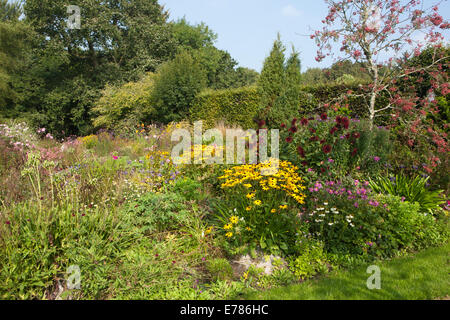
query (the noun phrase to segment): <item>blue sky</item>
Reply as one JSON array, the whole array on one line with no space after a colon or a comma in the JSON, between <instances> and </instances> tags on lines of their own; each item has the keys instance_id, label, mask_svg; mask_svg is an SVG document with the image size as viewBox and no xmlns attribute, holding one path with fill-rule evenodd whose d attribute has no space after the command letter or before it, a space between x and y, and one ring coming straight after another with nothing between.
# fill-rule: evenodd
<instances>
[{"instance_id":1,"label":"blue sky","mask_svg":"<svg viewBox=\"0 0 450 320\"><path fill-rule=\"evenodd\" d=\"M242 66L251 68L260 71L265 58L269 53L279 31L289 54L293 45L301 53L302 71L310 67L325 67L330 65L330 59L320 64L315 61L316 46L315 42L305 35L321 27L321 20L327 15L327 8L323 0L294 0L289 1L283 0L159 0L170 13L170 19L175 20L184 16L193 25L204 21L218 36L216 47L228 51L235 60Z\"/></svg>"},{"instance_id":2,"label":"blue sky","mask_svg":"<svg viewBox=\"0 0 450 320\"><path fill-rule=\"evenodd\" d=\"M293 44L300 53L302 64L302 71L314 67L328 67L334 61L330 58L318 64L314 59L316 55L316 43L304 34L310 34L312 30L322 29L321 21L327 14L328 10L324 0L159 0L160 4L163 4L170 13L171 20L176 20L184 16L193 25L204 21L218 36L217 47L229 52L234 59L242 66L251 68L260 71L265 58L269 53L278 32L281 34L281 38L289 52ZM445 20L449 20L450 8L450 1L444 0L440 10ZM433 3L437 1L424 0L425 4Z\"/></svg>"}]
</instances>

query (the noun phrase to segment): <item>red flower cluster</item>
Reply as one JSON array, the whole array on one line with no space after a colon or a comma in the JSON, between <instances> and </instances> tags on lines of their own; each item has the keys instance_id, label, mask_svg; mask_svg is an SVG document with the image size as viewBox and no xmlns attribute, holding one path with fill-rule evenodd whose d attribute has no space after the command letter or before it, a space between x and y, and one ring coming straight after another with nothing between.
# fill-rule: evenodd
<instances>
[{"instance_id":1,"label":"red flower cluster","mask_svg":"<svg viewBox=\"0 0 450 320\"><path fill-rule=\"evenodd\" d=\"M345 117L337 116L336 119L337 127L339 128L341 127L348 130L350 122L349 119Z\"/></svg>"},{"instance_id":2,"label":"red flower cluster","mask_svg":"<svg viewBox=\"0 0 450 320\"><path fill-rule=\"evenodd\" d=\"M322 149L322 151L326 154L330 153L332 151L332 147L329 145L324 145Z\"/></svg>"}]
</instances>

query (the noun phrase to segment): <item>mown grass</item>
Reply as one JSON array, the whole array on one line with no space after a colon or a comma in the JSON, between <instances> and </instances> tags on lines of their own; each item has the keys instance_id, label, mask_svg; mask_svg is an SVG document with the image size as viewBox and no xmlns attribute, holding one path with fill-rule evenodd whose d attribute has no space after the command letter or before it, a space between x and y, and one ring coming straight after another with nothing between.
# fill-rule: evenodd
<instances>
[{"instance_id":1,"label":"mown grass","mask_svg":"<svg viewBox=\"0 0 450 320\"><path fill-rule=\"evenodd\" d=\"M366 283L370 274L366 273L368 265L361 266L347 271L338 270L325 277L306 281L302 283L258 292L253 292L246 295L244 299L255 300L423 300L447 297L450 293L450 242L440 247L430 248L419 253L387 261L373 263L381 268L381 289L368 290Z\"/></svg>"}]
</instances>

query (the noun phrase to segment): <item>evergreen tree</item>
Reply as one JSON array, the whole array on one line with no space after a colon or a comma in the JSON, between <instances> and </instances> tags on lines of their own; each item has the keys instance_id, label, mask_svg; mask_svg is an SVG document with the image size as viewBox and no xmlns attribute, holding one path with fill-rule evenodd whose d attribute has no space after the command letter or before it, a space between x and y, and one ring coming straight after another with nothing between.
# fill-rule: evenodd
<instances>
[{"instance_id":1,"label":"evergreen tree","mask_svg":"<svg viewBox=\"0 0 450 320\"><path fill-rule=\"evenodd\" d=\"M293 47L293 52L287 61L285 61L285 49L278 34L277 40L274 43L271 53L266 59L258 83L258 89L261 99L259 117L259 121L264 120L269 127L279 127L281 123L292 117L293 114L299 110L299 105L298 103L300 96L301 64L298 51L297 53Z\"/></svg>"}]
</instances>

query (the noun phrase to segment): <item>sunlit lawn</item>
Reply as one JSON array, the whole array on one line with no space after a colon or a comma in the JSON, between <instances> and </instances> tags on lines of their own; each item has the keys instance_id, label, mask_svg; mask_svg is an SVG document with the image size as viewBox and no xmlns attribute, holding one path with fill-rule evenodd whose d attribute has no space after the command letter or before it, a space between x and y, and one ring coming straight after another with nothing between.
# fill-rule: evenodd
<instances>
[{"instance_id":1,"label":"sunlit lawn","mask_svg":"<svg viewBox=\"0 0 450 320\"><path fill-rule=\"evenodd\" d=\"M417 254L376 263L381 268L381 289L368 290L366 283L369 275L366 271L368 266L363 266L347 271L336 271L326 276L315 280L311 280L298 284L266 291L252 293L246 296L245 299L286 300L378 300L398 299L407 300L412 299L419 300L441 298L450 295L450 244L448 243L440 247L431 248Z\"/></svg>"}]
</instances>

